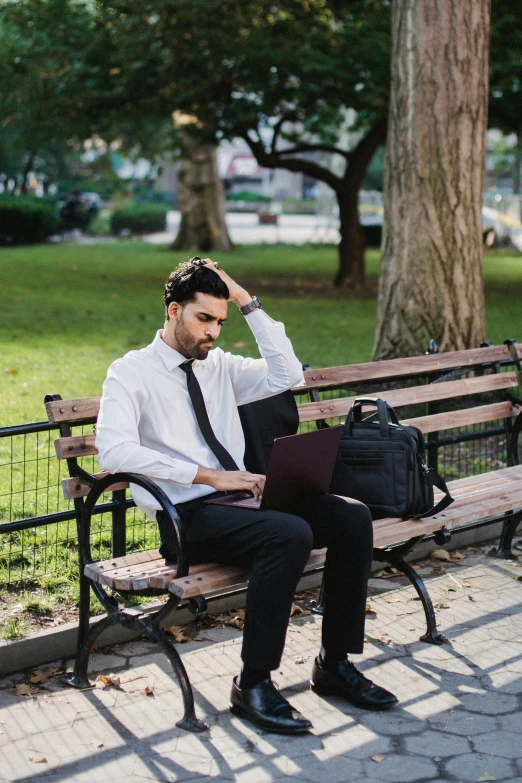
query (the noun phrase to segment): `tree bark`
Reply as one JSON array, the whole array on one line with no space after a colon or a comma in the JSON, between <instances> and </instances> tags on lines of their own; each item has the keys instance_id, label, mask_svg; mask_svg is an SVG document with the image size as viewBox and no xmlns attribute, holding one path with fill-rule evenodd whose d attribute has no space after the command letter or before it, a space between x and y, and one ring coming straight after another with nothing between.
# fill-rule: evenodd
<instances>
[{"instance_id":1,"label":"tree bark","mask_svg":"<svg viewBox=\"0 0 522 783\"><path fill-rule=\"evenodd\" d=\"M517 134L517 141L514 150L513 177L513 194L520 194L521 183L521 179L522 147L522 135L519 131Z\"/></svg>"},{"instance_id":2,"label":"tree bark","mask_svg":"<svg viewBox=\"0 0 522 783\"><path fill-rule=\"evenodd\" d=\"M207 253L214 251L232 251L234 247L229 235L225 218L225 199L224 188L218 173L216 147L208 144L199 144L187 135L183 134L183 153L179 163L178 174L181 221L177 236L170 247L174 250L196 250Z\"/></svg>"},{"instance_id":3,"label":"tree bark","mask_svg":"<svg viewBox=\"0 0 522 783\"><path fill-rule=\"evenodd\" d=\"M20 189L20 193L25 196L27 192L27 186L29 174L32 168L36 155L36 150L29 152L23 171L22 176L23 177Z\"/></svg>"},{"instance_id":4,"label":"tree bark","mask_svg":"<svg viewBox=\"0 0 522 783\"><path fill-rule=\"evenodd\" d=\"M334 287L344 287L357 290L363 287L365 283L365 238L359 217L359 188L345 188L336 192L339 208L340 232L340 241L338 245L338 268L334 280Z\"/></svg>"},{"instance_id":5,"label":"tree bark","mask_svg":"<svg viewBox=\"0 0 522 783\"><path fill-rule=\"evenodd\" d=\"M482 268L482 226L481 213L484 175L488 88L488 47L490 8L488 0L393 0L392 81L384 184L385 210L377 327L374 351L375 360L421 354L432 337L443 351L476 347L486 338Z\"/></svg>"}]
</instances>

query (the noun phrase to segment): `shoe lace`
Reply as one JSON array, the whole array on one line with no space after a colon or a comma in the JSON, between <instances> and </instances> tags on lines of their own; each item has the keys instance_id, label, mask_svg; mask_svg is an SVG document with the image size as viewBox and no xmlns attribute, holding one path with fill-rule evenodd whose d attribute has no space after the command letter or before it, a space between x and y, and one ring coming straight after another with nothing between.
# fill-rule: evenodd
<instances>
[{"instance_id":1,"label":"shoe lace","mask_svg":"<svg viewBox=\"0 0 522 783\"><path fill-rule=\"evenodd\" d=\"M274 707L283 707L290 706L286 699L282 696L279 690L275 684L270 680L267 685L266 694L265 706L268 710Z\"/></svg>"}]
</instances>

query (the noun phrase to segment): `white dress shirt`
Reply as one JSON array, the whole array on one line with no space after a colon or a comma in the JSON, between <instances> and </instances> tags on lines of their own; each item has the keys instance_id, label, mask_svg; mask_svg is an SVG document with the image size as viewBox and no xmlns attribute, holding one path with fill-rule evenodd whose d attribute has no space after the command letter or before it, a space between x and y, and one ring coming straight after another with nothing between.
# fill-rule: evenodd
<instances>
[{"instance_id":1,"label":"white dress shirt","mask_svg":"<svg viewBox=\"0 0 522 783\"><path fill-rule=\"evenodd\" d=\"M129 352L110 366L104 385L96 437L100 468L112 472L135 472L154 480L165 492L174 504L194 499L216 491L208 485L192 483L199 466L215 469L223 469L201 434L187 389L187 375L178 366L187 359L164 342L161 329L150 345L143 349ZM232 456L240 469L244 469L245 444L237 406L277 394L302 382L303 376L301 364L295 355L282 323L276 322L261 310L255 310L245 318L255 337L262 358L254 359L226 353L219 348L212 349L205 360L194 360L193 370L201 387L211 425L217 438ZM135 485L130 486L135 503L153 519L160 506L147 491Z\"/></svg>"}]
</instances>

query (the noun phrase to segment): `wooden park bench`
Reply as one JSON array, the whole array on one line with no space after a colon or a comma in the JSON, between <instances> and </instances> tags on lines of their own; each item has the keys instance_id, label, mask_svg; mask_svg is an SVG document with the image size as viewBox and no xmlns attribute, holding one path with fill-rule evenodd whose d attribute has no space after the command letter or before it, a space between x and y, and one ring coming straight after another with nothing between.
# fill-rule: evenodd
<instances>
[{"instance_id":1,"label":"wooden park bench","mask_svg":"<svg viewBox=\"0 0 522 783\"><path fill-rule=\"evenodd\" d=\"M433 537L438 544L447 543L454 532L505 520L497 556L511 557L511 540L522 515L522 466L518 464L518 440L522 424L522 401L511 393L519 385L515 368L520 366L522 347L502 345L464 351L305 371L305 387L295 388L301 429L343 422L356 394L380 396L398 410L402 422L415 425L426 435L428 464L442 472L449 448L467 448L469 444L496 439L499 445L489 468L473 476L474 470L447 483L455 502L443 512L420 520L391 518L374 521L374 558L400 569L414 585L425 611L427 631L420 639L435 644L445 643L445 637L438 632L434 610L428 591L416 570L404 559L416 544ZM55 394L45 397L49 421L59 425L61 436L56 442L57 457L67 461L70 477L62 481L64 496L74 501L78 525L80 564L80 607L77 658L71 684L80 688L88 686L87 670L90 651L99 633L117 622L159 643L170 660L182 690L185 713L177 725L192 731L203 731L206 725L196 718L192 690L179 653L160 625L176 607L188 605L196 615L206 609L208 597L238 589L248 581L248 569L207 563L188 567L183 527L172 503L153 481L135 474L94 473L85 469L85 457L96 456L95 433L73 434L72 428L96 422L100 397L64 401ZM157 549L126 553L126 512L134 504L125 494L130 482L148 489L171 518L177 534L178 556L176 565L166 565ZM112 557L102 560L92 558L90 537L93 514L112 513ZM162 595L170 598L154 611L138 606L122 606L117 597ZM106 615L93 624L89 623L91 589L106 611ZM304 572L318 571L324 567L325 550L314 550Z\"/></svg>"}]
</instances>

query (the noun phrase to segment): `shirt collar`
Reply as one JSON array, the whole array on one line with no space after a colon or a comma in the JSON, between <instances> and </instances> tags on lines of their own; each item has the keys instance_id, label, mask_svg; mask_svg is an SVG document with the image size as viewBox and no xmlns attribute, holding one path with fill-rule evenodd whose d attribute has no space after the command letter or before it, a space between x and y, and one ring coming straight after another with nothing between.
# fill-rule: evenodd
<instances>
[{"instance_id":1,"label":"shirt collar","mask_svg":"<svg viewBox=\"0 0 522 783\"><path fill-rule=\"evenodd\" d=\"M187 358L171 347L162 339L162 334L163 330L158 330L152 343L152 347L155 353L159 355L163 362L166 368L169 372L178 367L187 360ZM193 366L197 366L204 363L194 359Z\"/></svg>"}]
</instances>

